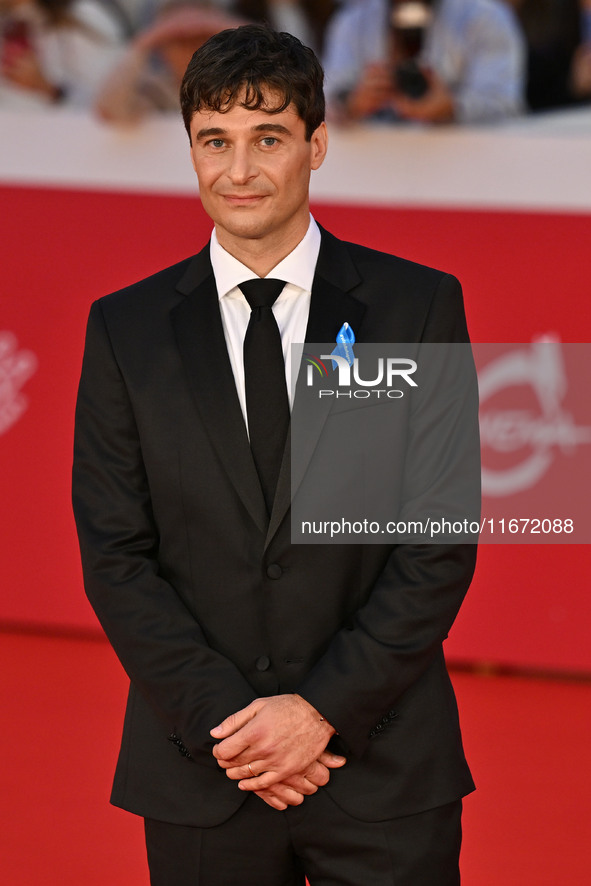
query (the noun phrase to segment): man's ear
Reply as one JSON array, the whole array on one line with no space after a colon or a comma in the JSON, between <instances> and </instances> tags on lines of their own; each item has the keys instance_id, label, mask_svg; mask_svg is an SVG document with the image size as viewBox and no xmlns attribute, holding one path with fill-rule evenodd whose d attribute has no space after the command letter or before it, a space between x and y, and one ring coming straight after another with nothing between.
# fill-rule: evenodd
<instances>
[{"instance_id":1,"label":"man's ear","mask_svg":"<svg viewBox=\"0 0 591 886\"><path fill-rule=\"evenodd\" d=\"M191 163L196 174L197 172L196 165L193 151L193 147L191 144L190 151Z\"/></svg>"},{"instance_id":2,"label":"man's ear","mask_svg":"<svg viewBox=\"0 0 591 886\"><path fill-rule=\"evenodd\" d=\"M316 170L321 166L326 156L328 144L328 134L325 122L322 122L313 133L311 137L311 169Z\"/></svg>"}]
</instances>

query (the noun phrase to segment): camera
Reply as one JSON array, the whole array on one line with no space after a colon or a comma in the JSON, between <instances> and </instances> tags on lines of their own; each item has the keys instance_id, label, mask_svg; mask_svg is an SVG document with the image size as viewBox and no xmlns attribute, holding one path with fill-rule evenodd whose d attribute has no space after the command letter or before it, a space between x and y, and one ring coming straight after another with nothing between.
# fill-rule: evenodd
<instances>
[{"instance_id":1,"label":"camera","mask_svg":"<svg viewBox=\"0 0 591 886\"><path fill-rule=\"evenodd\" d=\"M419 57L423 47L425 35L432 19L431 2L414 2L414 0L401 0L392 4L390 19L395 56L397 63L394 69L394 84L397 90L410 98L419 99L426 93L429 87L428 81L420 65Z\"/></svg>"}]
</instances>

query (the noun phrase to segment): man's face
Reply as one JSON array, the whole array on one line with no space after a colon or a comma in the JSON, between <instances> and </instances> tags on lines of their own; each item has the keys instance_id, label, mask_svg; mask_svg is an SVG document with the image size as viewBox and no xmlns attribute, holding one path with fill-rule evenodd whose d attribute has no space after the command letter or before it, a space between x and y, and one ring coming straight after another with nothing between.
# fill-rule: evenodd
<instances>
[{"instance_id":1,"label":"man's face","mask_svg":"<svg viewBox=\"0 0 591 886\"><path fill-rule=\"evenodd\" d=\"M308 193L310 173L321 165L326 152L327 140L325 124L321 124L308 142L305 138L305 125L292 104L282 113L271 114L264 110L247 110L238 101L225 113L202 110L194 114L191 123L191 154L193 165L198 177L202 204L214 222L220 243L231 251L232 243L244 248L249 240L276 242L303 235L308 225ZM270 94L267 104L271 108L277 105Z\"/></svg>"}]
</instances>

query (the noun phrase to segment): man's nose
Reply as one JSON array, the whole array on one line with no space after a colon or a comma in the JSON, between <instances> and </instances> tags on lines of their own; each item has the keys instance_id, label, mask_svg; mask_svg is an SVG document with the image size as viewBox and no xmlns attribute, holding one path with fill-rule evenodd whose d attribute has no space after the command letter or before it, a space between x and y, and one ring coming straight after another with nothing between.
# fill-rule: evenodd
<instances>
[{"instance_id":1,"label":"man's nose","mask_svg":"<svg viewBox=\"0 0 591 886\"><path fill-rule=\"evenodd\" d=\"M244 184L253 178L259 173L253 156L249 146L245 146L235 145L232 151L231 160L228 172L231 181L235 184Z\"/></svg>"}]
</instances>

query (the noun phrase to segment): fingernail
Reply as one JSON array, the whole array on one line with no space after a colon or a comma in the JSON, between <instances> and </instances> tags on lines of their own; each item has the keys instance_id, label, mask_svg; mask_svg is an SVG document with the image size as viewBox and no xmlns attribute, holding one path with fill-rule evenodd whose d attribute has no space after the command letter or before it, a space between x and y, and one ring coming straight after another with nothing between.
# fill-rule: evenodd
<instances>
[{"instance_id":1,"label":"fingernail","mask_svg":"<svg viewBox=\"0 0 591 886\"><path fill-rule=\"evenodd\" d=\"M221 730L221 725L219 725L210 730L210 735L216 735L220 734Z\"/></svg>"}]
</instances>

